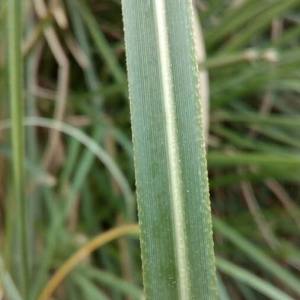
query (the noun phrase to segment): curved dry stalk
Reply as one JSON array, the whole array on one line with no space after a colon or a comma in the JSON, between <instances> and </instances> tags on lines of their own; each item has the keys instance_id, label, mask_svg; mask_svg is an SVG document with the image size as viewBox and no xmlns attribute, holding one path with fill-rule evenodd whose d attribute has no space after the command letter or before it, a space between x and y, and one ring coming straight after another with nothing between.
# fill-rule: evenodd
<instances>
[{"instance_id":1,"label":"curved dry stalk","mask_svg":"<svg viewBox=\"0 0 300 300\"><path fill-rule=\"evenodd\" d=\"M130 234L139 234L139 226L135 224L131 225L126 225L116 228L110 230L97 236L88 243L88 244L81 248L74 254L60 267L47 284L43 290L37 300L48 300L58 286L65 278L82 260L90 255L94 251L104 245L120 237Z\"/></svg>"},{"instance_id":2,"label":"curved dry stalk","mask_svg":"<svg viewBox=\"0 0 300 300\"><path fill-rule=\"evenodd\" d=\"M70 35L66 35L66 43L71 53L78 64L82 69L84 69L88 67L90 63L84 52L79 46L74 38Z\"/></svg>"},{"instance_id":3,"label":"curved dry stalk","mask_svg":"<svg viewBox=\"0 0 300 300\"><path fill-rule=\"evenodd\" d=\"M58 83L56 103L55 107L54 118L59 121L62 121L63 119L66 107L68 93L69 79L70 66L68 58L63 49L55 31L51 25L44 30L44 34L47 42L53 55L59 66ZM48 146L43 159L43 166L47 169L54 157L57 157L57 144L60 143L60 132L53 130L50 133ZM44 0L34 0L34 4L36 12L39 18L45 18L48 14L48 10Z\"/></svg>"},{"instance_id":4,"label":"curved dry stalk","mask_svg":"<svg viewBox=\"0 0 300 300\"><path fill-rule=\"evenodd\" d=\"M67 29L69 26L68 20L64 10L62 6L61 0L51 0L50 3L50 9L52 14L56 21L58 25L61 29Z\"/></svg>"},{"instance_id":5,"label":"curved dry stalk","mask_svg":"<svg viewBox=\"0 0 300 300\"><path fill-rule=\"evenodd\" d=\"M22 45L22 52L23 58L26 58L30 53L38 42L40 38L43 34L43 32L45 25L43 24L35 26L25 39L25 40ZM47 19L42 22L43 23L51 22L51 16L47 16Z\"/></svg>"}]
</instances>

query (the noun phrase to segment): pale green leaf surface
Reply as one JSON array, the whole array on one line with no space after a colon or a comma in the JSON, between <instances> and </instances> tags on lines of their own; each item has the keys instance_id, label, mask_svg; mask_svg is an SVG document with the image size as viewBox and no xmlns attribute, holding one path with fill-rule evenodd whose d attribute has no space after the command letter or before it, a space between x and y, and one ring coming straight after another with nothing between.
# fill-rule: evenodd
<instances>
[{"instance_id":1,"label":"pale green leaf surface","mask_svg":"<svg viewBox=\"0 0 300 300\"><path fill-rule=\"evenodd\" d=\"M195 54L192 24L192 1L178 0L153 1L125 0L123 4L123 10L130 94L136 177L141 233L141 242L145 293L146 299L203 299L208 300L217 298L210 211L204 142L201 121L201 114L198 84L198 73Z\"/></svg>"}]
</instances>

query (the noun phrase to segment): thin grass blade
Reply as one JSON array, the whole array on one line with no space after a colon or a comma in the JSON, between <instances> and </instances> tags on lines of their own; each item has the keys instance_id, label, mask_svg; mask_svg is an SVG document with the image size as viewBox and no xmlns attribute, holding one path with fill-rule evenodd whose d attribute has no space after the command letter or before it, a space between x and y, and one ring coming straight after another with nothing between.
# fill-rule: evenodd
<instances>
[{"instance_id":1,"label":"thin grass blade","mask_svg":"<svg viewBox=\"0 0 300 300\"><path fill-rule=\"evenodd\" d=\"M14 193L8 209L8 216L9 228L16 228L10 232L10 239L11 243L7 243L7 250L9 254L15 248L20 263L18 263L19 272L16 272L19 278L19 282L24 298L27 299L29 284L29 266L28 257L27 230L26 211L24 173L24 147L24 130L22 121L23 115L23 101L22 97L23 85L23 68L21 47L22 33L22 2L15 0L8 1L8 47L9 59L8 63L9 71L10 110L11 111L12 127L11 135L13 152L13 189ZM13 242L17 235L18 247ZM17 267L17 263L13 257L14 267Z\"/></svg>"},{"instance_id":2,"label":"thin grass blade","mask_svg":"<svg viewBox=\"0 0 300 300\"><path fill-rule=\"evenodd\" d=\"M215 259L218 269L227 274L248 285L271 299L278 300L294 300L294 299L274 286L253 274L244 269L233 264L228 261L219 257Z\"/></svg>"},{"instance_id":3,"label":"thin grass blade","mask_svg":"<svg viewBox=\"0 0 300 300\"><path fill-rule=\"evenodd\" d=\"M260 249L237 232L229 226L219 219L215 218L214 221L214 227L216 231L229 240L262 268L269 272L271 274L299 295L300 295L300 283L299 279L290 272L275 262L272 258L267 255ZM221 266L225 266L221 261Z\"/></svg>"}]
</instances>

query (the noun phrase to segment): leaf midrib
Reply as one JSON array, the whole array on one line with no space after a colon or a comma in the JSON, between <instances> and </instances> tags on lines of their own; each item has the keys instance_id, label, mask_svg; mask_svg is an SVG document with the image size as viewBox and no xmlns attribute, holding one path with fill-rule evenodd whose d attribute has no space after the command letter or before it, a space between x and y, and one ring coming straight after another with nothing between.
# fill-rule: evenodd
<instances>
[{"instance_id":1,"label":"leaf midrib","mask_svg":"<svg viewBox=\"0 0 300 300\"><path fill-rule=\"evenodd\" d=\"M178 133L176 121L175 102L173 87L173 80L169 47L168 32L166 16L165 0L154 0L153 2L155 13L155 20L157 36L157 44L160 68L163 104L166 128L166 148L168 163L168 177L171 197L172 221L174 228L174 238L175 242L174 247L175 257L177 261L179 288L180 299L191 299L190 290L189 269L187 255L184 215L184 200L182 188L182 184L179 149L178 144Z\"/></svg>"}]
</instances>

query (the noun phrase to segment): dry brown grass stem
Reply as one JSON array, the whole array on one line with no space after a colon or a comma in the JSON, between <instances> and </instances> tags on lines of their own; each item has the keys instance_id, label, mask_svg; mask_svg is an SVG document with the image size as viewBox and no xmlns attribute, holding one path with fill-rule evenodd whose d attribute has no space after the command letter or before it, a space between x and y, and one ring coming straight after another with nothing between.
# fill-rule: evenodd
<instances>
[{"instance_id":1,"label":"dry brown grass stem","mask_svg":"<svg viewBox=\"0 0 300 300\"><path fill-rule=\"evenodd\" d=\"M50 27L45 28L44 33L46 40L53 55L59 66L58 77L57 95L55 108L54 115L55 120L62 121L64 117L67 101L68 94L69 78L70 66L68 58L63 48L53 27L49 26ZM60 136L61 136L60 132L52 130L49 137L49 143L43 159L43 164L44 168L48 169L50 165L54 158L58 158L57 149L61 149L61 147L58 147L61 142ZM36 12L39 18L44 18L48 15L48 10L44 0L34 0L34 4ZM56 161L56 163L60 163L60 161Z\"/></svg>"},{"instance_id":2,"label":"dry brown grass stem","mask_svg":"<svg viewBox=\"0 0 300 300\"><path fill-rule=\"evenodd\" d=\"M139 234L139 226L135 224L131 225L125 225L110 230L97 236L93 239L87 244L81 248L74 254L60 267L47 284L43 290L37 300L48 300L59 285L65 278L82 260L86 258L94 251L104 245L116 239L129 234Z\"/></svg>"},{"instance_id":3,"label":"dry brown grass stem","mask_svg":"<svg viewBox=\"0 0 300 300\"><path fill-rule=\"evenodd\" d=\"M272 230L268 223L265 219L263 214L262 214L252 186L249 182L245 181L241 183L241 190L247 205L252 215L257 226L268 245L274 250L279 246L278 242L275 235Z\"/></svg>"}]
</instances>

